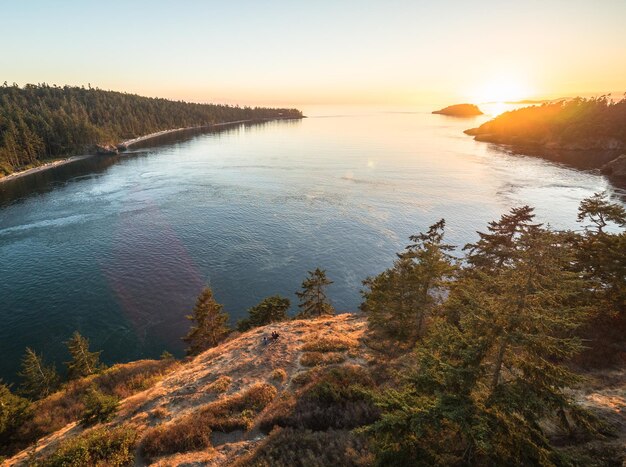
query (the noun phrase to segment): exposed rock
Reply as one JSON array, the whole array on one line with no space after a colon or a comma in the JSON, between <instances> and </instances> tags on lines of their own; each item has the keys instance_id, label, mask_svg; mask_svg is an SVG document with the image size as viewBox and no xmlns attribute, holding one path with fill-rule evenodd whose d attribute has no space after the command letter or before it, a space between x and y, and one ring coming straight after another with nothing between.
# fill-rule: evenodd
<instances>
[{"instance_id":1,"label":"exposed rock","mask_svg":"<svg viewBox=\"0 0 626 467\"><path fill-rule=\"evenodd\" d=\"M434 114L439 114L451 116L464 117L483 115L483 113L477 106L473 104L466 104L459 104L446 107L440 110L435 111L431 112Z\"/></svg>"},{"instance_id":2,"label":"exposed rock","mask_svg":"<svg viewBox=\"0 0 626 467\"><path fill-rule=\"evenodd\" d=\"M96 145L95 148L96 154L101 155L116 155L119 153L117 147L113 145L108 144L106 145Z\"/></svg>"},{"instance_id":3,"label":"exposed rock","mask_svg":"<svg viewBox=\"0 0 626 467\"><path fill-rule=\"evenodd\" d=\"M626 178L626 154L621 155L612 161L604 165L601 169L602 173L616 177L622 178Z\"/></svg>"}]
</instances>

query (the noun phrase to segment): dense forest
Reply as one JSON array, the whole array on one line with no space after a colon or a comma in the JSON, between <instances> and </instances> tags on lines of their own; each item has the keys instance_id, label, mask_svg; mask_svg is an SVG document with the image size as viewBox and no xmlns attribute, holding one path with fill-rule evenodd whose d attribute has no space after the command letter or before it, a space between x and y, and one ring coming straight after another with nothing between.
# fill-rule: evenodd
<instances>
[{"instance_id":1,"label":"dense forest","mask_svg":"<svg viewBox=\"0 0 626 467\"><path fill-rule=\"evenodd\" d=\"M181 453L212 453L212 434L256 431L264 438L240 458L230 458L226 465L255 466L435 466L465 465L620 466L625 459L623 426L613 425L576 401L572 390L582 383L581 372L622 367L626 357L626 210L599 193L579 204L579 231L558 231L537 222L531 206L516 207L488 224L475 241L459 251L445 241L445 220L441 220L414 236L388 269L364 281L362 315L349 319L368 323L359 342L348 333L330 334L334 311L324 291L333 283L322 269L311 271L302 283L296 321L287 314L291 301L278 295L264 298L233 331L227 315L208 287L202 292L188 318L192 324L185 339L190 357L199 356L200 368L223 359L221 352L232 352L227 369L237 371L251 351L252 367L242 374L247 385L238 393L231 377L218 376L206 389L214 399L177 418L162 407L153 411L145 428L118 416L122 399L148 388L167 373L194 364L195 360L179 362L166 352L161 361L144 361L105 369L82 335L75 333L67 342L66 383L40 353L28 348L22 362L21 385L15 389L0 383L0 454L10 455L71 422L80 421L83 433L66 439L57 449L29 461L29 465L129 465L136 461L151 462ZM284 357L298 348L302 371L288 376L295 366ZM191 391L180 397L188 403L207 393ZM295 338L308 329L310 337L301 346ZM269 376L257 373L267 359ZM288 332L292 326L291 341L275 331ZM271 336L258 341L270 324ZM203 353L213 347L218 353Z\"/></svg>"},{"instance_id":2,"label":"dense forest","mask_svg":"<svg viewBox=\"0 0 626 467\"><path fill-rule=\"evenodd\" d=\"M115 144L121 141L164 130L248 119L301 118L303 113L295 109L264 108L192 103L156 98L151 98L130 94L83 87L59 86L44 84L34 85L28 84L21 88L15 84L9 87L6 82L0 88L0 175L7 174L24 167L38 164L46 159L73 154L84 151L97 144Z\"/></svg>"},{"instance_id":3,"label":"dense forest","mask_svg":"<svg viewBox=\"0 0 626 467\"><path fill-rule=\"evenodd\" d=\"M554 149L595 150L613 150L618 151L626 149L626 98L614 102L608 97L604 97L586 99L578 98L547 103L537 106L526 107L504 113L476 128L466 130L467 134L475 136L476 140L523 146L536 146Z\"/></svg>"}]
</instances>

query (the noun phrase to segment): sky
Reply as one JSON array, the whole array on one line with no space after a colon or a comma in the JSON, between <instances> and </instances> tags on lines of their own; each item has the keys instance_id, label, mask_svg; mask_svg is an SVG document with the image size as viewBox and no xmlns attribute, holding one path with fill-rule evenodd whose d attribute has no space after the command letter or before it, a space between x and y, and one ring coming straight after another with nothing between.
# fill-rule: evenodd
<instances>
[{"instance_id":1,"label":"sky","mask_svg":"<svg viewBox=\"0 0 626 467\"><path fill-rule=\"evenodd\" d=\"M299 1L295 0L218 1L182 0L68 1L0 0L0 82L82 85L190 101L256 105L305 105L324 104L411 105L561 97L626 92L626 0L472 0Z\"/></svg>"}]
</instances>

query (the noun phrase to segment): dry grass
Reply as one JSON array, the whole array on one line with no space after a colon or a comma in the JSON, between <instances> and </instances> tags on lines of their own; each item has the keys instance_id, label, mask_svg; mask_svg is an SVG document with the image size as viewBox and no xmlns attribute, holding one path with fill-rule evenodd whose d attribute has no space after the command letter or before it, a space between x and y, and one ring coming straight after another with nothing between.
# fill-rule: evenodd
<instances>
[{"instance_id":1,"label":"dry grass","mask_svg":"<svg viewBox=\"0 0 626 467\"><path fill-rule=\"evenodd\" d=\"M169 360L145 360L126 364L115 365L102 373L70 382L61 390L42 400L38 401L34 404L33 416L20 427L16 438L20 440L8 450L16 451L29 445L39 438L56 431L68 424L81 418L85 410L85 396L91 388L95 388L104 394L122 399L150 387L167 373L180 365L176 362Z\"/></svg>"},{"instance_id":2,"label":"dry grass","mask_svg":"<svg viewBox=\"0 0 626 467\"><path fill-rule=\"evenodd\" d=\"M345 361L346 357L342 353L334 352L329 352L325 353L319 352L306 352L301 355L300 361L301 365L308 367L341 363Z\"/></svg>"},{"instance_id":3,"label":"dry grass","mask_svg":"<svg viewBox=\"0 0 626 467\"><path fill-rule=\"evenodd\" d=\"M142 443L142 450L145 456L150 459L168 454L197 450L210 447L210 439L212 431L229 432L240 429L248 429L252 426L253 418L276 397L277 391L273 386L265 383L258 383L244 391L209 404L171 423L157 427L147 432Z\"/></svg>"},{"instance_id":4,"label":"dry grass","mask_svg":"<svg viewBox=\"0 0 626 467\"><path fill-rule=\"evenodd\" d=\"M300 349L304 352L331 352L344 351L358 346L358 341L348 336L339 335L323 336L318 334L308 339Z\"/></svg>"}]
</instances>

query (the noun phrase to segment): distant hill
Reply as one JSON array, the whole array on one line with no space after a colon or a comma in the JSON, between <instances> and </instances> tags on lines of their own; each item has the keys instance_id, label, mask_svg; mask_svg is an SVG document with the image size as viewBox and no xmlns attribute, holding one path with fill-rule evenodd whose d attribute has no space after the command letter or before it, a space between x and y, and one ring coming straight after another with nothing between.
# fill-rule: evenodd
<instances>
[{"instance_id":1,"label":"distant hill","mask_svg":"<svg viewBox=\"0 0 626 467\"><path fill-rule=\"evenodd\" d=\"M36 85L29 84L21 88L16 85L10 86L0 86L0 176L20 169L39 165L46 159L56 158L91 150L96 145L114 145L121 141L152 133L184 127L194 127L241 120L255 120L281 118L302 118L302 113L295 109L263 108L191 103L90 88L65 86L61 87L44 84Z\"/></svg>"},{"instance_id":2,"label":"distant hill","mask_svg":"<svg viewBox=\"0 0 626 467\"><path fill-rule=\"evenodd\" d=\"M434 114L440 114L444 115L453 116L465 117L483 115L483 113L477 106L473 104L466 104L460 104L452 105L436 111L431 112Z\"/></svg>"}]
</instances>

